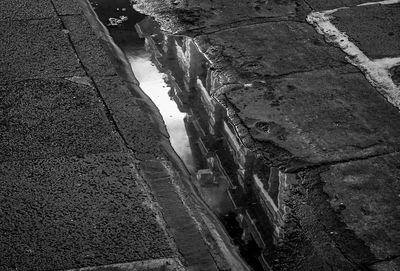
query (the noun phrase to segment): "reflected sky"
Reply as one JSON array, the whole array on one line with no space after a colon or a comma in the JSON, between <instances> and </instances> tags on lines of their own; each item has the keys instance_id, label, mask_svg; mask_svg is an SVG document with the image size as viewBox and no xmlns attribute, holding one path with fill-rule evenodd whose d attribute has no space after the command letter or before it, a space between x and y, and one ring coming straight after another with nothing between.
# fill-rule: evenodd
<instances>
[{"instance_id":1,"label":"reflected sky","mask_svg":"<svg viewBox=\"0 0 400 271\"><path fill-rule=\"evenodd\" d=\"M195 165L184 123L185 113L180 112L176 104L168 94L172 88L165 83L166 75L160 72L151 60L151 54L145 51L144 39L140 38L135 30L135 24L143 20L146 16L137 12L132 8L129 0L90 0L96 11L100 19L105 25L109 26L109 18L118 18L125 15L129 20L123 22L117 27L109 27L110 34L118 45L124 52L128 59L134 74L138 80L141 88L150 98L158 108L163 118L169 134L171 145L184 162L187 168L192 172L196 171Z\"/></svg>"},{"instance_id":2,"label":"reflected sky","mask_svg":"<svg viewBox=\"0 0 400 271\"><path fill-rule=\"evenodd\" d=\"M141 89L148 95L158 108L161 114L162 115L170 137L170 141L172 146L185 163L188 168L191 172L195 172L195 166L189 142L189 139L185 127L184 120L186 113L180 112L174 100L170 97L168 93L171 89L165 81L167 75L160 72L151 60L151 54L142 49L135 48L134 53L133 50L126 51L127 57L135 75L140 84Z\"/></svg>"}]
</instances>

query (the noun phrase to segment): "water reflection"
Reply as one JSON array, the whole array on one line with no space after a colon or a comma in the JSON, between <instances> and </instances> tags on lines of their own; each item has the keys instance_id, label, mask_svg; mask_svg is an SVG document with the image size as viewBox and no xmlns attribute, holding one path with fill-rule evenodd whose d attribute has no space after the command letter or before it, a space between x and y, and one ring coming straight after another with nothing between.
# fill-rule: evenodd
<instances>
[{"instance_id":1,"label":"water reflection","mask_svg":"<svg viewBox=\"0 0 400 271\"><path fill-rule=\"evenodd\" d=\"M227 231L238 247L242 255L254 270L270 270L267 260L268 255L281 237L286 213L283 202L288 195L286 189L293 180L293 176L282 173L276 168L268 167L262 159L256 157L239 142L232 124L228 118L224 108L209 96L213 79L207 61L194 44L190 38L164 35L153 20L134 11L130 6L130 0L92 0L98 4L96 11L103 23L107 24L110 17L128 16L128 19L115 26L110 26L109 31L114 40L126 55L142 90L148 95L158 108L163 118L169 134L172 146L185 163L187 168L196 176L195 183L203 199L223 223ZM134 30L135 26L139 33Z\"/></svg>"},{"instance_id":2,"label":"water reflection","mask_svg":"<svg viewBox=\"0 0 400 271\"><path fill-rule=\"evenodd\" d=\"M171 97L172 91L171 86L166 83L168 76L160 71L152 62L152 54L146 51L144 39L139 37L135 29L135 25L139 22L143 20L146 16L137 12L132 8L129 0L92 0L91 3L95 10L100 20L107 26L110 33L116 43L122 50L125 54L139 83L141 88L150 98L155 103L163 117L167 130L170 136L170 141L172 146L185 163L189 171L195 174L196 168L191 150L188 136L186 132L184 121L186 114L180 111L177 105ZM122 18L126 18L119 23L114 25L110 22L110 18Z\"/></svg>"},{"instance_id":3,"label":"water reflection","mask_svg":"<svg viewBox=\"0 0 400 271\"><path fill-rule=\"evenodd\" d=\"M137 27L140 34L146 38L146 46L153 55L158 66L166 71L168 81L171 86L171 92L181 111L188 113L184 119L191 149L196 167L196 185L203 199L220 219L231 237L239 248L242 255L254 270L265 270L269 268L261 253L266 247L266 242L272 243L271 236L272 228L257 200L249 183L253 173L254 156L239 141L223 107L211 98L209 91L210 87L210 78L208 62L193 43L190 38L164 35L151 18L145 18Z\"/></svg>"},{"instance_id":4,"label":"water reflection","mask_svg":"<svg viewBox=\"0 0 400 271\"><path fill-rule=\"evenodd\" d=\"M257 157L239 141L234 126L228 117L225 108L211 97L214 79L208 66L208 62L198 50L191 39L187 37L166 35L160 31L156 23L150 18L146 18L137 25L140 34L146 38L146 46L153 54L157 64L165 70L172 89L173 96L180 110L189 114L185 119L186 129L189 136L189 141L196 165L197 185L204 200L219 217L228 232L238 247L242 255L254 270L271 270L267 259L283 235L284 219L287 213L284 202L288 196L287 188L296 177L281 172L276 168L267 166L262 157Z\"/></svg>"},{"instance_id":5,"label":"water reflection","mask_svg":"<svg viewBox=\"0 0 400 271\"><path fill-rule=\"evenodd\" d=\"M167 75L159 71L157 67L153 63L151 59L151 53L147 52L144 48L140 49L130 50L127 48L122 48L126 55L132 68L133 72L140 83L141 88L150 98L156 105L162 115L170 137L170 141L172 146L184 162L191 172L195 172L196 168L191 150L188 136L186 132L184 120L186 113L183 113L179 110L177 105L169 94L171 91L171 87L166 83Z\"/></svg>"}]
</instances>

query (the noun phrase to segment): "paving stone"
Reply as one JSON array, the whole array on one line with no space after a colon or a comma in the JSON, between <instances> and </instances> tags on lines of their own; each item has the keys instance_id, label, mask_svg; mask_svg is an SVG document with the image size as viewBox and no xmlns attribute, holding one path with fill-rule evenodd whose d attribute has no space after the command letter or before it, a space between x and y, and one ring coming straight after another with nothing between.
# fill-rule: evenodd
<instances>
[{"instance_id":1,"label":"paving stone","mask_svg":"<svg viewBox=\"0 0 400 271\"><path fill-rule=\"evenodd\" d=\"M332 0L328 1L324 0L306 0L306 1L313 9L318 11L327 10L333 9L341 7L348 7L355 6L361 4L371 2L375 2L372 0Z\"/></svg>"},{"instance_id":2,"label":"paving stone","mask_svg":"<svg viewBox=\"0 0 400 271\"><path fill-rule=\"evenodd\" d=\"M157 201L160 205L163 211L163 216L167 224L173 238L176 243L179 250L187 262L187 265L190 270L217 270L213 259L208 248L203 239L193 219L189 214L178 195L173 184L170 176L166 177L159 177L165 174L165 168L160 161L147 161L140 164L140 167L154 194Z\"/></svg>"},{"instance_id":3,"label":"paving stone","mask_svg":"<svg viewBox=\"0 0 400 271\"><path fill-rule=\"evenodd\" d=\"M339 49L329 45L316 32L314 28L304 23L292 22L275 22L258 25L254 25L241 27L218 32L214 34L201 36L195 39L213 63L214 68L219 68L222 73L233 70L233 74L248 80L255 77L259 79L267 77L331 67L346 66L345 56Z\"/></svg>"},{"instance_id":4,"label":"paving stone","mask_svg":"<svg viewBox=\"0 0 400 271\"><path fill-rule=\"evenodd\" d=\"M338 214L340 218L360 239L364 241L378 259L382 260L394 257L400 255L400 230L399 226L400 222L400 155L391 155L365 160L355 161L331 166L328 170L321 174L321 179L324 184L324 191L329 196L329 200L332 207Z\"/></svg>"},{"instance_id":5,"label":"paving stone","mask_svg":"<svg viewBox=\"0 0 400 271\"><path fill-rule=\"evenodd\" d=\"M103 266L89 267L67 270L68 271L183 271L185 270L179 260L180 259L168 258L161 259L157 259L144 261L140 261L129 263L120 263L109 265Z\"/></svg>"},{"instance_id":6,"label":"paving stone","mask_svg":"<svg viewBox=\"0 0 400 271\"><path fill-rule=\"evenodd\" d=\"M398 256L396 259L380 262L377 263L370 266L369 267L371 270L376 271L396 271L400 269L400 259Z\"/></svg>"},{"instance_id":7,"label":"paving stone","mask_svg":"<svg viewBox=\"0 0 400 271\"><path fill-rule=\"evenodd\" d=\"M370 266L380 260L398 257L398 198L394 199L398 193L398 157L382 161L378 158L347 163L349 168L358 168L355 163L363 163L359 170L349 173L339 165L329 166L333 162L362 159L391 152L398 152L400 129L394 124L400 121L399 111L391 105L370 85L361 72L345 60L345 54L324 40L305 20L304 11L295 10L295 16L289 10L286 18L276 14L268 17L265 12L253 18L253 11L248 5L254 1L230 1L227 8L220 6L226 1L199 1L191 6L192 1L185 1L137 0L137 7L157 20L163 29L172 32L188 31L204 54L211 60L207 87L211 94L216 94L222 105L227 107L229 116L234 110L240 118L232 118L233 124L238 124L238 134L246 133L248 128L252 136L264 145L280 146L279 151L289 150L292 155L287 157L275 155L275 149L264 151L265 157L272 156L276 164L290 163L297 158L316 163L327 163L319 167L306 168L298 174L300 182L293 187L292 194L285 207L291 209L284 230L284 239L271 254L276 253L276 262L269 258L273 265L283 267L275 270L357 270ZM290 10L291 4L309 3L313 9L322 10L371 2L367 0L344 0L334 1L308 0L304 1L256 1L265 4L286 4ZM157 42L157 48L169 58L167 46L182 52L177 61L186 66L188 45L177 39L168 45L165 37L153 37L151 33L145 33ZM154 176L160 177L152 183L154 190L161 190L162 198L171 199L163 189L167 178L162 178L163 172L153 173L155 167L149 167ZM344 182L348 174L355 176L366 185L361 187ZM332 201L338 191L345 204L336 206ZM353 21L355 31L367 18ZM358 199L369 208L363 210L359 204ZM308 179L307 174L317 173L315 178ZM373 244L381 233L384 238ZM163 212L170 215L175 211L170 209ZM241 17L243 13L252 14L247 17ZM389 168L395 168L395 172L388 172ZM373 31L382 31L374 26ZM225 16L233 20L224 21ZM178 222L182 216L176 215ZM218 88L225 84L226 88ZM380 218L386 214L388 218ZM376 191L377 195L370 195Z\"/></svg>"},{"instance_id":8,"label":"paving stone","mask_svg":"<svg viewBox=\"0 0 400 271\"><path fill-rule=\"evenodd\" d=\"M0 21L23 20L40 19L52 17L56 17L56 13L55 13L52 5L50 0L32 0L28 1L24 0L0 0Z\"/></svg>"},{"instance_id":9,"label":"paving stone","mask_svg":"<svg viewBox=\"0 0 400 271\"><path fill-rule=\"evenodd\" d=\"M241 25L257 23L275 18L283 17L284 18L289 17L304 16L304 5L298 5L293 1L281 1L277 0L267 1L252 0L248 1L239 1L233 2L229 0L210 1L206 0L202 0L176 1L176 4L168 1L150 0L137 0L134 6L140 12L153 16L161 23L164 30L175 32L192 30L199 33L224 29Z\"/></svg>"},{"instance_id":10,"label":"paving stone","mask_svg":"<svg viewBox=\"0 0 400 271\"><path fill-rule=\"evenodd\" d=\"M162 258L175 256L164 231L158 223L154 212L148 207L150 203L141 185L134 168L132 159L124 154L110 154L88 155L83 158L63 158L10 162L0 163L0 184L2 188L0 192L0 270L58 270Z\"/></svg>"},{"instance_id":11,"label":"paving stone","mask_svg":"<svg viewBox=\"0 0 400 271\"><path fill-rule=\"evenodd\" d=\"M28 78L63 77L77 76L85 74L81 67L73 49L68 39L68 35L64 32L58 19L54 18L49 19L6 22L0 22L0 27L1 31L0 36L2 41L0 53L0 84L5 84L13 80L22 80Z\"/></svg>"},{"instance_id":12,"label":"paving stone","mask_svg":"<svg viewBox=\"0 0 400 271\"><path fill-rule=\"evenodd\" d=\"M110 77L105 77L95 78L95 81L114 118L116 123L126 142L128 147L132 149L138 159L153 159L161 156L165 153L160 144L160 140L161 136L151 112L146 110L146 105L133 97L125 82L123 82L119 76L112 76Z\"/></svg>"},{"instance_id":13,"label":"paving stone","mask_svg":"<svg viewBox=\"0 0 400 271\"><path fill-rule=\"evenodd\" d=\"M355 43L367 56L373 59L377 59L387 57L400 57L400 4L396 4L394 5L373 5L340 10L332 15L336 18L332 22L340 31L344 32L349 36L351 41Z\"/></svg>"},{"instance_id":14,"label":"paving stone","mask_svg":"<svg viewBox=\"0 0 400 271\"><path fill-rule=\"evenodd\" d=\"M400 147L400 127L392 124L400 121L400 113L382 97L378 93L360 73L347 73L339 69L334 70L324 70L305 73L295 74L257 84L253 87L235 90L226 94L229 100L234 104L239 116L249 129L251 134L256 140L267 143L271 141L289 151L295 156L310 162L335 161L345 159L351 159L395 150Z\"/></svg>"},{"instance_id":15,"label":"paving stone","mask_svg":"<svg viewBox=\"0 0 400 271\"><path fill-rule=\"evenodd\" d=\"M57 12L60 15L64 15L81 14L83 13L81 5L79 4L79 0L52 0L52 2L53 2Z\"/></svg>"},{"instance_id":16,"label":"paving stone","mask_svg":"<svg viewBox=\"0 0 400 271\"><path fill-rule=\"evenodd\" d=\"M6 86L0 86L0 95L2 103L0 109L0 161L39 158L64 155L81 155L89 153L95 153L122 150L119 141L93 88L88 86L61 79L43 79L39 80L26 80Z\"/></svg>"},{"instance_id":17,"label":"paving stone","mask_svg":"<svg viewBox=\"0 0 400 271\"><path fill-rule=\"evenodd\" d=\"M71 39L73 43L79 58L91 76L115 75L116 73L115 69L110 57L106 52L102 46L99 39L96 35L91 27L83 15L76 15L74 16L66 16L62 17L62 20L69 31Z\"/></svg>"}]
</instances>

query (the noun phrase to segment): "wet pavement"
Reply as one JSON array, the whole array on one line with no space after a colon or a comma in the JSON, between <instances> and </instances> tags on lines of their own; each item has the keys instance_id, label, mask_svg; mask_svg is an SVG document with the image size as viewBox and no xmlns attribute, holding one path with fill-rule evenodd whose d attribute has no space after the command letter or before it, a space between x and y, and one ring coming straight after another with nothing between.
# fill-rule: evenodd
<instances>
[{"instance_id":1,"label":"wet pavement","mask_svg":"<svg viewBox=\"0 0 400 271\"><path fill-rule=\"evenodd\" d=\"M2 188L0 194L0 270L98 270L183 270L187 267L192 270L216 270L216 263L228 265L220 253L206 238L209 232L197 218L206 213L189 208L189 203L195 206L196 201L182 192L177 184L184 175L169 157L174 153L169 144L166 131L153 103L141 91L128 63L119 48L115 46L86 1L1 1L0 6L1 47L0 74L1 103L0 112L0 182Z\"/></svg>"},{"instance_id":2,"label":"wet pavement","mask_svg":"<svg viewBox=\"0 0 400 271\"><path fill-rule=\"evenodd\" d=\"M399 128L393 124L399 121L399 89L394 71L399 64L397 25L398 1L370 2L366 1L251 1L236 3L229 1L179 1L167 2L155 1L132 1L135 9L153 17L161 30L140 24L151 50L163 68L169 70L175 77L177 66L186 79L176 92L180 101L186 102L193 126L191 136L207 160L215 152L229 178L227 190L233 203L235 221L239 221L242 241L255 241L261 252L258 258L264 269L289 270L394 270L398 269L399 244L398 217L399 195L398 175ZM220 153L212 145L213 139L219 143L228 142L228 147ZM207 61L207 65L199 69L197 65L200 53ZM229 153L230 162L224 164L222 157ZM178 59L175 64L168 62L171 54ZM196 109L200 103L206 113ZM208 171L200 171L207 178ZM201 100L193 99L198 94Z\"/></svg>"},{"instance_id":3,"label":"wet pavement","mask_svg":"<svg viewBox=\"0 0 400 271\"><path fill-rule=\"evenodd\" d=\"M397 70L399 64L398 1L371 2L367 1L228 1L94 0L89 3L83 0L65 1L58 0L18 1L5 0L0 3L2 49L0 53L0 132L0 183L0 270L195 270L395 270L399 268L400 243L399 228L399 129L396 123L400 121Z\"/></svg>"},{"instance_id":4,"label":"wet pavement","mask_svg":"<svg viewBox=\"0 0 400 271\"><path fill-rule=\"evenodd\" d=\"M104 91L109 84L99 85L95 81L118 79L112 60L105 51L77 2L49 1L2 1L0 5L1 21L1 38L0 83L1 95L0 180L1 184L0 201L0 270L59 270L137 261L168 258L180 267L176 246L167 233L146 183L136 167L137 159L125 143L110 115L110 111L99 92ZM158 142L158 135L153 134L151 142ZM143 112L139 105L134 105L134 111Z\"/></svg>"},{"instance_id":5,"label":"wet pavement","mask_svg":"<svg viewBox=\"0 0 400 271\"><path fill-rule=\"evenodd\" d=\"M129 1L112 2L108 1L93 1L92 3L101 21L107 26L111 36L126 56L140 88L152 101L158 109L163 119L171 146L179 159L183 162L182 166L188 171L188 185L194 189L205 205L216 217L223 218L232 213L233 209L232 203L227 192L229 188L229 178L221 165L209 166L209 161L212 157L208 158L201 154L201 150L197 146L195 128L192 124L197 121L191 118L197 116L191 112L198 107L189 107L187 103L199 103L198 109L202 109L200 100L196 101L186 95L180 88L186 79L186 71L182 70L171 71L164 68L164 60L176 68L179 57L172 52L168 55L168 59L159 59L151 52L153 47L163 46L162 42L155 44L152 40L146 39L141 27L142 23L155 30L159 27L152 20L125 8ZM179 225L185 222L179 217L181 212L176 206L171 210L163 206L164 197L169 193L166 185L174 181L169 178L167 173L162 174L162 167L157 168L157 164L150 166L151 170L148 169L149 165L143 163L142 168L151 184L152 192L160 196L159 201L164 210L164 214L171 212L172 218L166 217L168 225ZM188 262L200 262L204 252L188 248L188 238L183 238L179 240L178 236L174 236L183 255ZM228 264L219 264L219 268L225 269L227 265L234 269L241 270L248 268L237 260L232 260L232 257L237 257L237 250L229 240L225 240L230 248L223 248ZM208 224L210 228L218 234L227 235L225 229L218 225ZM114 21L113 17L126 16L126 20L120 22L116 25L109 23ZM193 233L188 232L191 236L189 247L194 245ZM207 117L206 112L196 113L203 118ZM154 170L161 170L161 176L157 173L154 181ZM205 63L205 59L199 60L199 67ZM214 267L209 266L200 268L209 270ZM160 34L158 38L164 38ZM216 221L210 223L221 223ZM201 241L196 247L200 246Z\"/></svg>"}]
</instances>

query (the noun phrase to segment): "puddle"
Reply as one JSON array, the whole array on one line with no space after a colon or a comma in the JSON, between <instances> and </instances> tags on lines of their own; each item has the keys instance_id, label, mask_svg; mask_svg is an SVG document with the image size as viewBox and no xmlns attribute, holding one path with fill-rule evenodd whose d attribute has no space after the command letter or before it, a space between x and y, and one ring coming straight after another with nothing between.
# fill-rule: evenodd
<instances>
[{"instance_id":1,"label":"puddle","mask_svg":"<svg viewBox=\"0 0 400 271\"><path fill-rule=\"evenodd\" d=\"M113 39L125 54L130 64L135 76L140 83L140 87L146 94L156 105L162 115L170 137L171 145L185 163L188 170L194 173L196 168L190 146L188 135L187 135L184 121L186 114L180 111L170 94L172 90L171 86L167 82L167 74L160 72L158 68L152 63L152 54L146 51L145 46L145 40L139 37L135 29L135 25L147 17L135 11L130 5L129 0L93 0L91 3L100 19L108 28ZM118 24L108 23L112 18L126 18Z\"/></svg>"},{"instance_id":2,"label":"puddle","mask_svg":"<svg viewBox=\"0 0 400 271\"><path fill-rule=\"evenodd\" d=\"M157 24L150 18L136 12L130 5L129 0L93 0L91 3L103 24L107 25L111 36L127 57L141 88L151 99L158 108L163 118L169 134L172 147L181 158L192 175L196 186L202 198L218 218L248 264L255 270L270 270L267 259L280 234L283 213L279 198L282 191L281 179L287 179L286 175L280 173L278 169L266 167L264 163L243 147L237 138L235 128L231 125L224 108L216 101L211 98L209 92L211 82L208 62L189 38L181 36L168 36L161 32ZM126 18L116 23L109 23L111 18Z\"/></svg>"},{"instance_id":3,"label":"puddle","mask_svg":"<svg viewBox=\"0 0 400 271\"><path fill-rule=\"evenodd\" d=\"M164 120L168 132L170 136L170 141L172 146L184 162L189 171L195 172L196 168L191 150L188 136L186 132L184 119L185 121L186 114L181 112L176 104L169 94L173 89L166 83L167 79L167 75L159 71L155 65L151 62L151 54L144 49L135 49L134 51L129 48L121 48L126 54L135 76L140 83L141 88L157 106Z\"/></svg>"}]
</instances>

